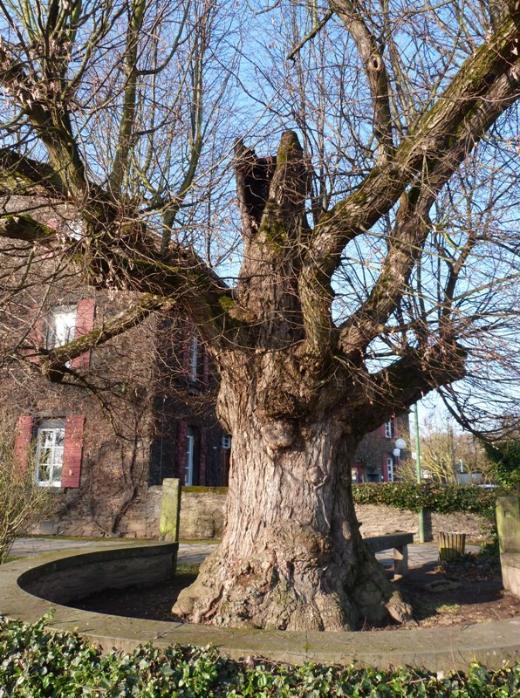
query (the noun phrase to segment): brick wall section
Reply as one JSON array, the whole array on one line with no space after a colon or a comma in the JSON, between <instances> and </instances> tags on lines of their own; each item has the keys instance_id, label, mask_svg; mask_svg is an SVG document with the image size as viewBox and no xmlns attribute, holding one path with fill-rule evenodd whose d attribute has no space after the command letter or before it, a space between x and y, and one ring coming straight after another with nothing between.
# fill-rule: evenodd
<instances>
[{"instance_id":1,"label":"brick wall section","mask_svg":"<svg viewBox=\"0 0 520 698\"><path fill-rule=\"evenodd\" d=\"M76 321L75 338L83 336L93 329L95 316L95 300L91 298L80 299L77 305L76 316ZM91 355L91 351L89 350L71 360L71 367L77 369L88 369L90 365Z\"/></svg>"},{"instance_id":2,"label":"brick wall section","mask_svg":"<svg viewBox=\"0 0 520 698\"><path fill-rule=\"evenodd\" d=\"M83 443L83 439L85 416L74 415L66 417L65 424L65 432L63 462L63 466L61 482L63 488L76 488L80 487Z\"/></svg>"},{"instance_id":3,"label":"brick wall section","mask_svg":"<svg viewBox=\"0 0 520 698\"><path fill-rule=\"evenodd\" d=\"M114 517L125 502L133 483L128 480L135 434L139 437L139 459L134 469L135 479L145 490L148 479L147 461L154 425L153 401L155 392L156 356L154 352L157 323L153 317L92 352L88 381L100 386L107 411L103 410L99 396L83 388L80 382L65 385L51 382L21 361L11 372L3 374L0 381L0 423L5 431L14 435L18 416L32 414L34 426L46 419L85 416L81 468L79 472L79 446L72 444L76 462L69 477L65 462L63 488L52 488L51 496L56 506L56 515L47 522L42 522L41 530L46 533L54 531L65 534L98 536L114 534L113 525ZM70 276L70 287L55 287L47 300L47 307L62 305L78 307L84 300L95 299L96 324L128 308L134 299L133 293L119 293L115 299L108 291L75 286L76 278ZM34 317L28 302L27 309L27 324L19 327L19 335L26 334ZM13 343L20 340L13 336Z\"/></svg>"},{"instance_id":4,"label":"brick wall section","mask_svg":"<svg viewBox=\"0 0 520 698\"><path fill-rule=\"evenodd\" d=\"M25 353L31 363L39 364L40 359L37 352L45 343L45 324L44 319L40 316L38 314L40 310L39 306L35 305L34 304L31 315L31 327L30 327L27 339L30 346Z\"/></svg>"},{"instance_id":5,"label":"brick wall section","mask_svg":"<svg viewBox=\"0 0 520 698\"><path fill-rule=\"evenodd\" d=\"M33 416L23 415L18 417L16 427L14 449L14 456L17 465L20 471L25 471L28 466L32 438L33 422Z\"/></svg>"}]
</instances>

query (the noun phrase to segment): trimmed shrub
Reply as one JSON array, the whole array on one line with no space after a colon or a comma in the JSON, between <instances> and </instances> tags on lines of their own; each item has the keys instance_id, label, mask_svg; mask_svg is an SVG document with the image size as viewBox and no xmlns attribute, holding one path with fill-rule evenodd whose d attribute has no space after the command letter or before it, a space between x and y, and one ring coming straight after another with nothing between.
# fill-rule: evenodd
<instances>
[{"instance_id":1,"label":"trimmed shrub","mask_svg":"<svg viewBox=\"0 0 520 698\"><path fill-rule=\"evenodd\" d=\"M27 531L29 527L37 522L52 512L53 502L48 489L38 486L34 480L34 468L32 462L26 469L20 469L11 445L0 431L0 564L6 561L15 537Z\"/></svg>"},{"instance_id":2,"label":"trimmed shrub","mask_svg":"<svg viewBox=\"0 0 520 698\"><path fill-rule=\"evenodd\" d=\"M162 650L147 646L139 647L131 655L114 652L104 654L75 634L45 632L45 618L32 625L0 619L0 698L88 697L191 698L321 698L340 696L390 698L397 696L477 698L514 696L520 694L520 663L492 671L475 664L469 667L467 673L457 672L444 677L424 670L409 668L383 671L371 668L333 667L311 664L291 666L261 660L233 661L220 656L214 648L172 647Z\"/></svg>"},{"instance_id":3,"label":"trimmed shrub","mask_svg":"<svg viewBox=\"0 0 520 698\"><path fill-rule=\"evenodd\" d=\"M447 485L419 483L398 482L390 483L357 484L352 486L354 501L358 504L386 505L405 510L417 511L422 508L441 513L466 512L479 514L490 518L494 517L495 505L499 490L488 490L474 486Z\"/></svg>"},{"instance_id":4,"label":"trimmed shrub","mask_svg":"<svg viewBox=\"0 0 520 698\"><path fill-rule=\"evenodd\" d=\"M514 488L520 490L520 440L507 440L502 442L490 443L485 443L485 449L487 455L493 463L494 475L496 480L506 487Z\"/></svg>"}]
</instances>

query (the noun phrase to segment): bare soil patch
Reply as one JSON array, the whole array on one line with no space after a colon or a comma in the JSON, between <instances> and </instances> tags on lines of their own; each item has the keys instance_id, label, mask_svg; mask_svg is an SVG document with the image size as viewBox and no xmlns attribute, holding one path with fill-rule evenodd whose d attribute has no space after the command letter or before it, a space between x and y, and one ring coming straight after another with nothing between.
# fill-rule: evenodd
<instances>
[{"instance_id":1,"label":"bare soil patch","mask_svg":"<svg viewBox=\"0 0 520 698\"><path fill-rule=\"evenodd\" d=\"M520 599L503 590L498 556L469 554L456 561L448 563L431 563L415 569L395 584L405 598L412 604L414 611L414 626L425 627L474 624L520 616ZM412 622L397 626L389 626L384 629L397 629L411 626Z\"/></svg>"}]
</instances>

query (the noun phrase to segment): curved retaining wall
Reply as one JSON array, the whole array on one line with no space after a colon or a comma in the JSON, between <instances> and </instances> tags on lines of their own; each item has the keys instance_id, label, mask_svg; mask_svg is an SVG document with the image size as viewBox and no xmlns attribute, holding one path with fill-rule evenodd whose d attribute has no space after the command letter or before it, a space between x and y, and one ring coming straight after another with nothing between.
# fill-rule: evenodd
<instances>
[{"instance_id":1,"label":"curved retaining wall","mask_svg":"<svg viewBox=\"0 0 520 698\"><path fill-rule=\"evenodd\" d=\"M171 563L176 551L176 544L103 549L87 553L75 551L52 553L0 566L0 614L32 623L54 608L54 614L48 626L50 630L75 631L106 650L114 648L128 652L140 644L150 642L159 647L175 644L204 646L212 645L231 658L261 656L277 661L300 663L305 661L347 665L355 662L361 665L385 668L408 665L439 671L464 670L470 661L478 661L491 668L499 667L504 660L518 660L520 656L520 617L477 625L391 631L347 632L309 632L265 631L246 628L229 629L172 622L144 620L84 611L58 604L78 593L82 595L110 587L139 583L148 584L171 575ZM36 594L51 596L55 601L39 598Z\"/></svg>"},{"instance_id":2,"label":"curved retaining wall","mask_svg":"<svg viewBox=\"0 0 520 698\"><path fill-rule=\"evenodd\" d=\"M96 551L60 557L49 562L36 566L21 574L17 581L21 589L50 602L66 604L94 593L98 593L108 589L120 589L131 586L152 584L171 579L175 573L176 558L178 547L177 543L160 544L102 549Z\"/></svg>"}]
</instances>

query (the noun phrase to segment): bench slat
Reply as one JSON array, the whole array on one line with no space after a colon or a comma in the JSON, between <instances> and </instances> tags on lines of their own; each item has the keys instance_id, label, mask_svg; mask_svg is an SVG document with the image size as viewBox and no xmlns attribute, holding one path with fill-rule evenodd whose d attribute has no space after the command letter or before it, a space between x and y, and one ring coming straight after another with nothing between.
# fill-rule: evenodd
<instances>
[{"instance_id":1,"label":"bench slat","mask_svg":"<svg viewBox=\"0 0 520 698\"><path fill-rule=\"evenodd\" d=\"M413 543L414 533L396 533L380 536L367 538L363 540L373 552L380 552L392 548L396 548Z\"/></svg>"}]
</instances>

